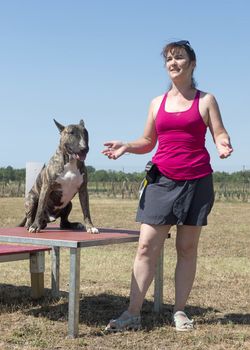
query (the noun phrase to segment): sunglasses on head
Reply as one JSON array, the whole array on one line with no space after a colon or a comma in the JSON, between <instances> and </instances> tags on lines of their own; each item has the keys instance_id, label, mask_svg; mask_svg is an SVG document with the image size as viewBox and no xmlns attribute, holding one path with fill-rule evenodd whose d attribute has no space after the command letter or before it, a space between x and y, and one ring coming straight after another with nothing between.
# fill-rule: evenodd
<instances>
[{"instance_id":1,"label":"sunglasses on head","mask_svg":"<svg viewBox=\"0 0 250 350\"><path fill-rule=\"evenodd\" d=\"M191 46L189 41L185 40L181 40L179 41L173 42L174 45L183 46L181 45L185 46L189 46L187 47L191 50L193 50Z\"/></svg>"},{"instance_id":2,"label":"sunglasses on head","mask_svg":"<svg viewBox=\"0 0 250 350\"><path fill-rule=\"evenodd\" d=\"M190 45L190 42L186 40L182 40L174 42L174 44L181 45Z\"/></svg>"}]
</instances>

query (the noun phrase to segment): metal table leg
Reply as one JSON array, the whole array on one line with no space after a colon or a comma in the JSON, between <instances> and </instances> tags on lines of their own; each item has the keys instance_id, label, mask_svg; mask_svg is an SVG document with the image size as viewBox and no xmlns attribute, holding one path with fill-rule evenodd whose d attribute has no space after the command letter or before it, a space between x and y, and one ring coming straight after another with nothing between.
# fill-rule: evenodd
<instances>
[{"instance_id":1,"label":"metal table leg","mask_svg":"<svg viewBox=\"0 0 250 350\"><path fill-rule=\"evenodd\" d=\"M52 247L52 253L51 251L52 256L51 261L51 279L52 295L54 298L58 298L60 293L60 251L60 247Z\"/></svg>"},{"instance_id":2,"label":"metal table leg","mask_svg":"<svg viewBox=\"0 0 250 350\"><path fill-rule=\"evenodd\" d=\"M156 271L155 275L154 288L154 311L158 313L161 311L163 304L163 270L164 250L164 246L163 244L157 263Z\"/></svg>"},{"instance_id":3,"label":"metal table leg","mask_svg":"<svg viewBox=\"0 0 250 350\"><path fill-rule=\"evenodd\" d=\"M79 322L79 298L80 276L80 248L70 248L70 272L69 281L70 279L69 288L69 294L68 317L68 338L74 338L78 336Z\"/></svg>"}]
</instances>

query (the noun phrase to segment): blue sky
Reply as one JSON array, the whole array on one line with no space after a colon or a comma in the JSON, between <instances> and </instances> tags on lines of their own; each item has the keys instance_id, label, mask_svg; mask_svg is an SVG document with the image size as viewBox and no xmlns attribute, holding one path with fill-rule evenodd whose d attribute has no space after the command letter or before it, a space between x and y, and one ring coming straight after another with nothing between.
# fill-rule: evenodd
<instances>
[{"instance_id":1,"label":"blue sky","mask_svg":"<svg viewBox=\"0 0 250 350\"><path fill-rule=\"evenodd\" d=\"M173 40L188 39L197 53L197 66L195 77L201 90L214 94L219 104L225 125L230 135L235 150L230 159L220 161L208 130L207 139L207 147L210 153L214 170L231 172L250 168L249 106L250 54L250 2L246 0L175 1L161 0L68 0L46 0L40 1L32 0L0 0L0 97L0 118L1 122L0 153L0 167L10 165L16 168L24 168L27 161L47 162L57 147L59 135L52 118L63 124L74 124L83 118L90 134L90 151L85 163L99 169L123 170L127 172L143 170L145 164L152 154L143 155L127 155L115 161L111 161L102 155L103 143L108 140L117 139L129 141L134 140L142 134L150 102L152 98L165 92L169 83L160 52L166 43Z\"/></svg>"}]
</instances>

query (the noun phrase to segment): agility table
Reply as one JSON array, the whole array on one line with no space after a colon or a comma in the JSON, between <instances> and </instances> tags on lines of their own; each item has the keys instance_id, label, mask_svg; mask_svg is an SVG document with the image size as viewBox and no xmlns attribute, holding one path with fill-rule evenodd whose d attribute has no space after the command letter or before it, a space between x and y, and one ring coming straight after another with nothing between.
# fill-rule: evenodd
<instances>
[{"instance_id":1,"label":"agility table","mask_svg":"<svg viewBox=\"0 0 250 350\"><path fill-rule=\"evenodd\" d=\"M78 231L61 230L57 227L50 226L38 233L29 233L26 229L21 227L9 228L0 228L0 242L19 243L26 244L47 246L52 247L51 282L52 288L52 295L58 298L60 291L59 287L60 273L60 248L68 248L70 251L69 290L68 313L68 338L74 338L78 336L79 322L79 299L80 277L80 252L82 248L114 244L119 244L129 242L136 242L139 238L139 232L135 231L119 229L99 229L100 234L91 234L86 232ZM154 311L159 312L162 304L163 286L163 249L158 261L155 279Z\"/></svg>"}]
</instances>

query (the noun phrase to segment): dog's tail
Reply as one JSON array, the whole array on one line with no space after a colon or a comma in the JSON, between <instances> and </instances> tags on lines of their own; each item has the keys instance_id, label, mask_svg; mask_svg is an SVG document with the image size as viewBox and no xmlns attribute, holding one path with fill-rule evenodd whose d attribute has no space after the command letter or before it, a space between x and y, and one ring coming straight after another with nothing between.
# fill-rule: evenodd
<instances>
[{"instance_id":1,"label":"dog's tail","mask_svg":"<svg viewBox=\"0 0 250 350\"><path fill-rule=\"evenodd\" d=\"M24 227L26 223L27 219L25 216L24 219L16 226L19 227Z\"/></svg>"}]
</instances>

